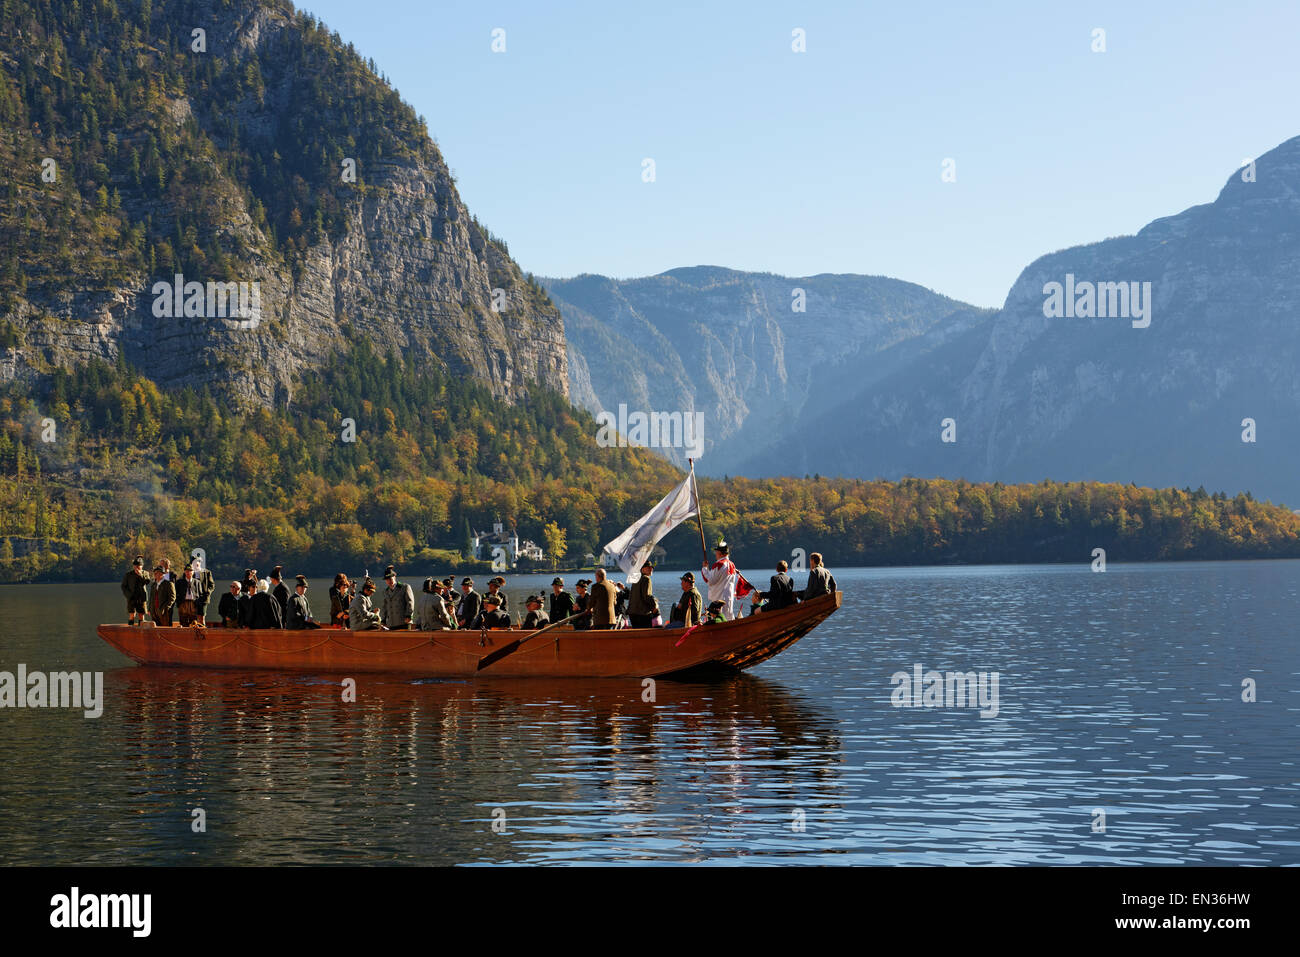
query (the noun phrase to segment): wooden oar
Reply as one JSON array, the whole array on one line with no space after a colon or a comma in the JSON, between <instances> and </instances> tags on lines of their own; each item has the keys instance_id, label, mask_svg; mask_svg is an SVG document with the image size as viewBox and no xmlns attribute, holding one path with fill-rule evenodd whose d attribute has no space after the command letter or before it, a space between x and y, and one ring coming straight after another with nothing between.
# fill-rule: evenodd
<instances>
[{"instance_id":1,"label":"wooden oar","mask_svg":"<svg viewBox=\"0 0 1300 957\"><path fill-rule=\"evenodd\" d=\"M588 610L559 620L509 643L481 658L478 663L476 670L482 670L516 651L524 643L558 626L592 614L594 609Z\"/></svg>"}]
</instances>

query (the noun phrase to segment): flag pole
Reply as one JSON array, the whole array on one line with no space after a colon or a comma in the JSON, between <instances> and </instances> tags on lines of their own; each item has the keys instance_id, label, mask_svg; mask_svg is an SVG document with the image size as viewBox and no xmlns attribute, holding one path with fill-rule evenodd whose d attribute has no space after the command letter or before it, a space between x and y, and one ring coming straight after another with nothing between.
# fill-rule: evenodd
<instances>
[{"instance_id":1,"label":"flag pole","mask_svg":"<svg viewBox=\"0 0 1300 957\"><path fill-rule=\"evenodd\" d=\"M707 555L707 551L702 521L702 508L693 466L693 459L688 458L692 487L695 497L697 521L699 531L702 554L702 559L703 565L708 566Z\"/></svg>"}]
</instances>

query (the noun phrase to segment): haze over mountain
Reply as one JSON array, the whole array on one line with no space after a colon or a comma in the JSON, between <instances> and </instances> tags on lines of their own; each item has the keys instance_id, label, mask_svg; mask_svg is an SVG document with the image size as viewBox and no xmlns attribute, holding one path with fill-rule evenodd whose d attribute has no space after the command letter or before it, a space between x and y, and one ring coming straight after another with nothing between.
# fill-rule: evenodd
<instances>
[{"instance_id":1,"label":"haze over mountain","mask_svg":"<svg viewBox=\"0 0 1300 957\"><path fill-rule=\"evenodd\" d=\"M1230 176L1216 200L1149 224L1137 234L1043 255L1024 270L991 323L959 333L943 348L923 352L861 388L822 402L768 449L756 450L742 468L746 474L801 474L812 469L853 476L961 476L972 480L1035 481L1047 477L1135 482L1141 485L1253 490L1255 495L1300 504L1300 235L1300 141L1297 136ZM1081 282L1151 282L1150 326L1138 328L1127 318L1045 318L1045 285ZM956 442L941 442L941 420L951 417L956 422ZM1254 419L1256 442L1243 441L1247 419ZM834 431L813 428L818 421L836 422Z\"/></svg>"},{"instance_id":2,"label":"haze over mountain","mask_svg":"<svg viewBox=\"0 0 1300 957\"><path fill-rule=\"evenodd\" d=\"M883 375L916 348L933 349L958 332L986 321L991 314L910 283L884 277L828 274L798 278L703 266L672 270L653 277L621 281L595 275L541 280L565 317L571 400L595 412L627 410L703 412L705 454L697 466L702 473L720 476L794 425L801 411L862 384L864 375ZM678 447L659 450L682 466L687 452Z\"/></svg>"}]
</instances>

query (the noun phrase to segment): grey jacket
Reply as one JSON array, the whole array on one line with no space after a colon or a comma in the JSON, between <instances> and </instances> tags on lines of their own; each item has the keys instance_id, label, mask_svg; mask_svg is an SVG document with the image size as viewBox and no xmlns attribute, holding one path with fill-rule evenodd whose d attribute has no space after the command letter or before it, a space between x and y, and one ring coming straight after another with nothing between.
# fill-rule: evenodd
<instances>
[{"instance_id":1,"label":"grey jacket","mask_svg":"<svg viewBox=\"0 0 1300 957\"><path fill-rule=\"evenodd\" d=\"M411 587L398 581L394 586L385 589L382 608L382 623L391 629L402 629L407 627L406 619L414 619L414 596Z\"/></svg>"},{"instance_id":2,"label":"grey jacket","mask_svg":"<svg viewBox=\"0 0 1300 957\"><path fill-rule=\"evenodd\" d=\"M370 597L362 594L358 591L353 598L349 608L349 629L354 630L370 630L378 628L380 624L380 616L378 612L373 610Z\"/></svg>"}]
</instances>

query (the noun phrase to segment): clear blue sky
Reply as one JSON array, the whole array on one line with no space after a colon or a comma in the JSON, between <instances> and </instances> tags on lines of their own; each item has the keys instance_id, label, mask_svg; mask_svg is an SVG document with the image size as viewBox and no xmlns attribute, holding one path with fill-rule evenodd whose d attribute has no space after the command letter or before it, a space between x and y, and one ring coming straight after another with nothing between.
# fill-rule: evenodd
<instances>
[{"instance_id":1,"label":"clear blue sky","mask_svg":"<svg viewBox=\"0 0 1300 957\"><path fill-rule=\"evenodd\" d=\"M890 275L981 305L1000 305L1019 271L1039 254L1134 231L1152 219L1213 199L1235 167L1300 132L1300 2L788 3L528 3L312 0L300 4L357 46L429 122L471 211L505 240L523 268L542 275L646 276L678 266L709 264L792 275L844 272ZM807 53L791 52L791 30L806 30ZM491 52L491 31L505 29L506 53ZM1104 28L1107 52L1092 53L1092 30ZM955 159L956 183L941 182L943 159ZM656 182L642 182L642 159L656 161Z\"/></svg>"}]
</instances>

